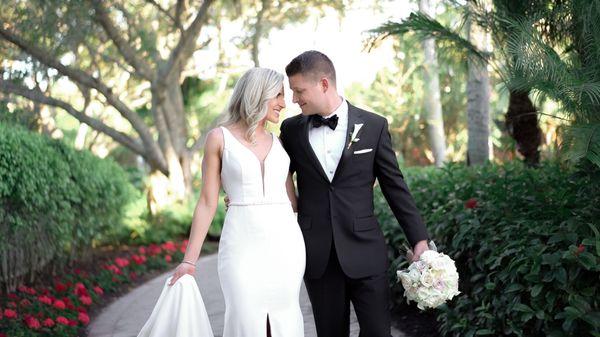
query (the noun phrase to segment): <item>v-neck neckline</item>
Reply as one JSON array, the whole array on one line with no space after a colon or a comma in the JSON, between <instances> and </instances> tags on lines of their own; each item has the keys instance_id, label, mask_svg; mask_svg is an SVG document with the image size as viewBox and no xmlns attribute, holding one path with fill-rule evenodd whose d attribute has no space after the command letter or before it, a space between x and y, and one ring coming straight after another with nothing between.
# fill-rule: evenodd
<instances>
[{"instance_id":1,"label":"v-neck neckline","mask_svg":"<svg viewBox=\"0 0 600 337\"><path fill-rule=\"evenodd\" d=\"M271 141L272 139L271 145L264 159L262 160L257 156L255 152L254 152L240 141L229 129L223 126L224 129L234 138L237 143L243 147L252 154L255 159L262 165L263 165L270 155L273 149L275 141L274 137L272 132L268 132L271 134ZM262 167L261 167L261 171L262 171Z\"/></svg>"},{"instance_id":2,"label":"v-neck neckline","mask_svg":"<svg viewBox=\"0 0 600 337\"><path fill-rule=\"evenodd\" d=\"M271 145L264 159L261 161L259 157L250 149L246 146L239 140L235 136L231 131L224 126L221 127L227 131L236 142L248 151L255 158L258 163L261 174L262 189L263 199L266 195L265 186L265 174L266 168L265 164L271 153L275 145L275 141L274 134L270 131L272 140Z\"/></svg>"}]
</instances>

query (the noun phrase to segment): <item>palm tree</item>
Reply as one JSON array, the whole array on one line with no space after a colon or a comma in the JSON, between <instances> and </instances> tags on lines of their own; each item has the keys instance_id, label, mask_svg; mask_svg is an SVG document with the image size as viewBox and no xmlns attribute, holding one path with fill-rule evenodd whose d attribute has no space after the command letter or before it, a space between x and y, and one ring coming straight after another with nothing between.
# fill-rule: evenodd
<instances>
[{"instance_id":1,"label":"palm tree","mask_svg":"<svg viewBox=\"0 0 600 337\"><path fill-rule=\"evenodd\" d=\"M440 92L439 77L439 69L435 47L435 41L432 37L422 41L424 56L424 68L423 66L425 92L429 93L424 99L428 132L432 150L435 161L435 165L439 167L444 164L446 153L446 144ZM434 17L437 0L419 0L419 10L427 15Z\"/></svg>"},{"instance_id":2,"label":"palm tree","mask_svg":"<svg viewBox=\"0 0 600 337\"><path fill-rule=\"evenodd\" d=\"M529 97L534 92L540 101L548 97L559 103L571 124L565 129L563 147L567 159L575 161L586 159L600 168L600 65L597 61L600 57L600 0L547 0L518 2L507 0L494 0L494 11L488 12L479 2L469 2L467 6L463 6L463 23L470 19L490 29L495 47L493 54L489 55L461 35L461 27L454 29L445 26L431 18L419 13L414 13L404 22L389 22L373 30L373 41L389 36L413 32L422 38L434 36L442 48L451 46L471 59L476 59L490 64L500 76L510 93L509 105L506 120L509 132L515 138L519 151L525 156L527 164L534 165L539 162L539 148L541 133L536 123L539 112Z\"/></svg>"}]
</instances>

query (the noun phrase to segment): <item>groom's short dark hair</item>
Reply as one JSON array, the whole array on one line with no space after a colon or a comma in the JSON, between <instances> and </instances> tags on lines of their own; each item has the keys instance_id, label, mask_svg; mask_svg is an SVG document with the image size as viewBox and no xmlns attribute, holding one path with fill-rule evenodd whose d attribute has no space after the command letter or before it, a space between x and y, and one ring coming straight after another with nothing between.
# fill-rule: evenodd
<instances>
[{"instance_id":1,"label":"groom's short dark hair","mask_svg":"<svg viewBox=\"0 0 600 337\"><path fill-rule=\"evenodd\" d=\"M285 68L287 76L290 77L297 74L307 75L317 79L317 80L323 76L327 77L332 82L335 87L336 83L336 74L334 66L331 60L324 54L318 51L310 50L311 51L306 51L294 58Z\"/></svg>"}]
</instances>

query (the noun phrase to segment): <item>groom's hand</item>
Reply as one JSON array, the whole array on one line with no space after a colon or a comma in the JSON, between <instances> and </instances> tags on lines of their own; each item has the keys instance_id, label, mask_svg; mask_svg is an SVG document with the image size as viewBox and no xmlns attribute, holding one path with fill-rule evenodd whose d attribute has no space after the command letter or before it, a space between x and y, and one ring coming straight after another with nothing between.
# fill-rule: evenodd
<instances>
[{"instance_id":1,"label":"groom's hand","mask_svg":"<svg viewBox=\"0 0 600 337\"><path fill-rule=\"evenodd\" d=\"M411 261L412 262L419 260L421 254L430 248L428 248L427 240L423 240L416 243L412 250L413 251L413 255Z\"/></svg>"},{"instance_id":2,"label":"groom's hand","mask_svg":"<svg viewBox=\"0 0 600 337\"><path fill-rule=\"evenodd\" d=\"M227 195L225 195L224 200L226 209L228 209L230 201L230 200Z\"/></svg>"}]
</instances>

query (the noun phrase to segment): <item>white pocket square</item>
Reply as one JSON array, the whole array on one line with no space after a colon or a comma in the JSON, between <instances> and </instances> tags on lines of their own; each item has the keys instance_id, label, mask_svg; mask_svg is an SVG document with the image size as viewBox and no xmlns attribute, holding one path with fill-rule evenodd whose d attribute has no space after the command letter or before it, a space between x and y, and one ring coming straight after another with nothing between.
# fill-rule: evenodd
<instances>
[{"instance_id":1,"label":"white pocket square","mask_svg":"<svg viewBox=\"0 0 600 337\"><path fill-rule=\"evenodd\" d=\"M365 149L354 151L354 154L361 154L371 152L372 150L370 147L369 149Z\"/></svg>"}]
</instances>

